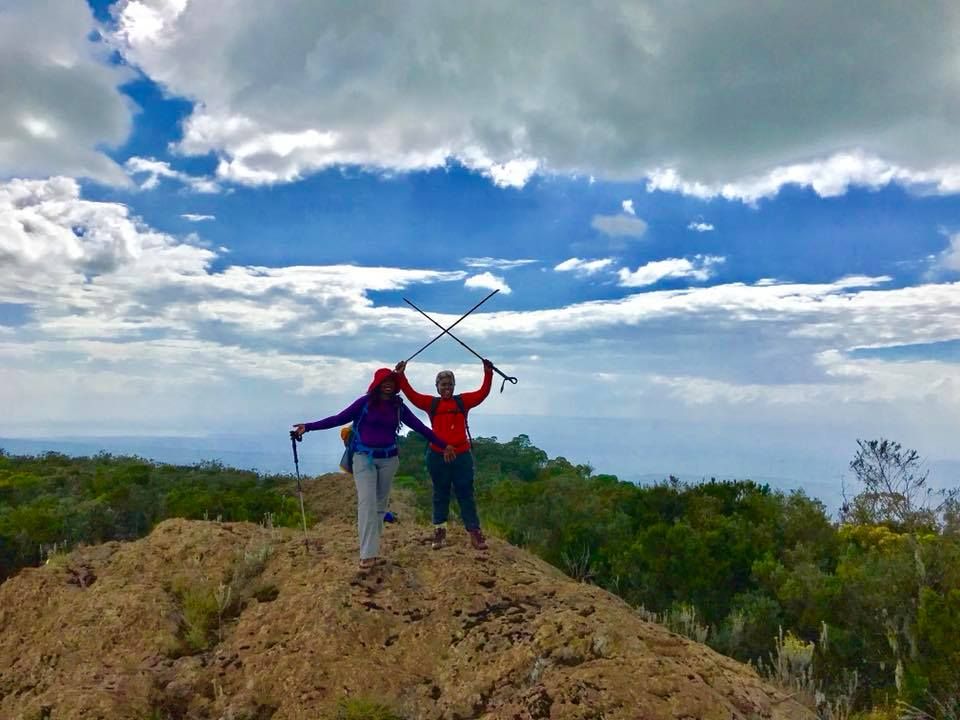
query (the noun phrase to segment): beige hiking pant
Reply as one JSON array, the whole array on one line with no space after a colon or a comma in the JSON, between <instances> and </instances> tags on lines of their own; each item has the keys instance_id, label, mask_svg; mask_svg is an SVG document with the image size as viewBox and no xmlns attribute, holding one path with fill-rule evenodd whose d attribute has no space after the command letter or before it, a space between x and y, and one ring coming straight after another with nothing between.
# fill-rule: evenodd
<instances>
[{"instance_id":1,"label":"beige hiking pant","mask_svg":"<svg viewBox=\"0 0 960 720\"><path fill-rule=\"evenodd\" d=\"M399 456L371 459L369 455L358 453L353 457L353 473L357 494L357 516L361 560L379 556L380 541L384 524L383 520L387 507L393 479L399 465Z\"/></svg>"}]
</instances>

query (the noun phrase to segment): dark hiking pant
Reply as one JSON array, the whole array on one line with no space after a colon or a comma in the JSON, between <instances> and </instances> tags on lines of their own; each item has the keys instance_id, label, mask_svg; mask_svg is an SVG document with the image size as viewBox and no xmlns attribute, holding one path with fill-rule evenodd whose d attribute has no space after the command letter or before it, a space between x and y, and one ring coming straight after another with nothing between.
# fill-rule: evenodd
<instances>
[{"instance_id":1,"label":"dark hiking pant","mask_svg":"<svg viewBox=\"0 0 960 720\"><path fill-rule=\"evenodd\" d=\"M467 530L474 530L480 527L474 496L474 467L472 453L466 452L459 454L454 462L445 464L443 454L430 449L427 453L427 467L432 480L433 490L433 522L436 526L444 523L448 520L451 491L451 487L459 505L461 517Z\"/></svg>"}]
</instances>

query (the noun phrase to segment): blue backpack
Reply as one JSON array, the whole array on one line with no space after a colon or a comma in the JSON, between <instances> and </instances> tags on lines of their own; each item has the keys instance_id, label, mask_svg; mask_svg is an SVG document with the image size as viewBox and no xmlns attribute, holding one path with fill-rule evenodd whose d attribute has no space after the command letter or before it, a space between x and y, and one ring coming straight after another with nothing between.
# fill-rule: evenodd
<instances>
[{"instance_id":1,"label":"blue backpack","mask_svg":"<svg viewBox=\"0 0 960 720\"><path fill-rule=\"evenodd\" d=\"M353 422L352 426L341 429L341 438L344 443L345 449L339 464L341 470L346 473L353 474L353 458L356 453L367 453L372 462L372 453L374 449L363 444L360 439L359 428L361 422L367 414L369 402L369 398L364 403L359 417ZM376 448L380 450L395 450L397 446L396 441L396 436L399 432L401 425L401 415L404 403L398 397L397 410L397 418L394 443L384 448Z\"/></svg>"}]
</instances>

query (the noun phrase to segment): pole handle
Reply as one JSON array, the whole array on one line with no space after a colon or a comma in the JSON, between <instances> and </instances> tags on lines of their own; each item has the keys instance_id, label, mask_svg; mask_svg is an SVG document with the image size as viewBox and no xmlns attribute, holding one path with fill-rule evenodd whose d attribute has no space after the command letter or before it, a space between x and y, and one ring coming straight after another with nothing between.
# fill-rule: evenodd
<instances>
[{"instance_id":1,"label":"pole handle","mask_svg":"<svg viewBox=\"0 0 960 720\"><path fill-rule=\"evenodd\" d=\"M492 366L492 369L499 375L503 378L500 392L503 393L506 383L509 382L514 385L518 384L518 379L514 376L509 376L499 370L496 366Z\"/></svg>"},{"instance_id":2,"label":"pole handle","mask_svg":"<svg viewBox=\"0 0 960 720\"><path fill-rule=\"evenodd\" d=\"M291 430L289 434L290 436L295 465L298 491L302 491L299 469L299 461L297 447L297 443L302 441L302 436L298 434L295 430Z\"/></svg>"}]
</instances>

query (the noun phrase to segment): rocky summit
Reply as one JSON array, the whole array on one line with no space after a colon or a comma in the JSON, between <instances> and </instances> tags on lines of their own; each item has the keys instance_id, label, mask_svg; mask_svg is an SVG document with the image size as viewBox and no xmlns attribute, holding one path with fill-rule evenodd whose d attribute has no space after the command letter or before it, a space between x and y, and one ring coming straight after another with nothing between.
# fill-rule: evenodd
<instances>
[{"instance_id":1,"label":"rocky summit","mask_svg":"<svg viewBox=\"0 0 960 720\"><path fill-rule=\"evenodd\" d=\"M298 720L364 716L418 719L480 719L813 718L807 709L765 683L748 667L643 619L629 605L600 588L576 582L525 551L492 537L489 551L473 551L463 530L451 529L449 547L431 551L428 528L410 521L412 514L400 506L401 522L385 528L384 563L362 574L357 567L352 478L330 474L308 482L308 503L317 520L305 545L302 531L245 523L167 520L139 541L82 547L0 584L0 718L22 720L114 719L159 720L194 718Z\"/></svg>"}]
</instances>

